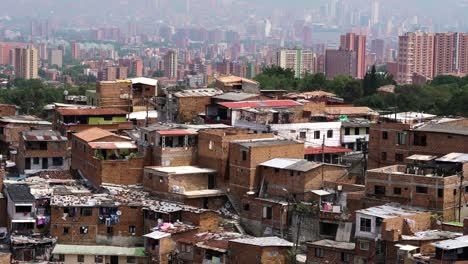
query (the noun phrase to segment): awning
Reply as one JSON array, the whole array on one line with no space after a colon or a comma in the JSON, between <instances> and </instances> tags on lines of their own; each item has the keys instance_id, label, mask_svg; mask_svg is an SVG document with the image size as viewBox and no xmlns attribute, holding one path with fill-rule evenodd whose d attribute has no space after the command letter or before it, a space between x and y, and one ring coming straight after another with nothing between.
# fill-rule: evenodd
<instances>
[{"instance_id":1,"label":"awning","mask_svg":"<svg viewBox=\"0 0 468 264\"><path fill-rule=\"evenodd\" d=\"M89 143L90 147L94 149L135 149L139 148L133 143L131 142L93 142Z\"/></svg>"},{"instance_id":2,"label":"awning","mask_svg":"<svg viewBox=\"0 0 468 264\"><path fill-rule=\"evenodd\" d=\"M342 147L324 147L323 149L323 153L326 154L347 153L352 152L353 150ZM322 147L309 147L304 149L304 154L307 155L322 154Z\"/></svg>"},{"instance_id":3,"label":"awning","mask_svg":"<svg viewBox=\"0 0 468 264\"><path fill-rule=\"evenodd\" d=\"M310 191L313 193L320 196L330 195L331 193L327 191L321 190L312 190L314 191Z\"/></svg>"},{"instance_id":4,"label":"awning","mask_svg":"<svg viewBox=\"0 0 468 264\"><path fill-rule=\"evenodd\" d=\"M170 236L170 234L168 233L158 231L154 231L154 232L144 235L144 237L150 238L153 239L158 240L162 238Z\"/></svg>"}]
</instances>

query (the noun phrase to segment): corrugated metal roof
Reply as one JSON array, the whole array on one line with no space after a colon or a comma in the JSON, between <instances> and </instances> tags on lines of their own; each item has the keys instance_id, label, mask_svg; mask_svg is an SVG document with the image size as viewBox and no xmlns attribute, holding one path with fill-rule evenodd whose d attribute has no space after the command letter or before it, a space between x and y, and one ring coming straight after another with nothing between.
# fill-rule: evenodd
<instances>
[{"instance_id":1,"label":"corrugated metal roof","mask_svg":"<svg viewBox=\"0 0 468 264\"><path fill-rule=\"evenodd\" d=\"M299 171L305 172L321 166L323 164L300 159L294 159L280 158L276 158L262 163L260 165L267 167L282 169L290 170Z\"/></svg>"},{"instance_id":2,"label":"corrugated metal roof","mask_svg":"<svg viewBox=\"0 0 468 264\"><path fill-rule=\"evenodd\" d=\"M177 97L200 97L213 96L218 95L223 93L223 92L217 89L209 88L206 88L202 89L197 89L185 90L178 92L174 93L174 96Z\"/></svg>"},{"instance_id":3,"label":"corrugated metal roof","mask_svg":"<svg viewBox=\"0 0 468 264\"><path fill-rule=\"evenodd\" d=\"M230 93L226 93L219 95L213 97L214 99L232 101L241 101L246 100L250 98L256 97L260 96L258 94L244 93L240 93L228 92Z\"/></svg>"},{"instance_id":4,"label":"corrugated metal roof","mask_svg":"<svg viewBox=\"0 0 468 264\"><path fill-rule=\"evenodd\" d=\"M438 248L445 250L450 250L455 249L468 247L468 236L463 236L452 239L437 242L430 244Z\"/></svg>"},{"instance_id":5,"label":"corrugated metal roof","mask_svg":"<svg viewBox=\"0 0 468 264\"><path fill-rule=\"evenodd\" d=\"M468 127L442 124L427 124L413 130L417 131L430 132L439 133L443 133L459 135L468 135Z\"/></svg>"},{"instance_id":6,"label":"corrugated metal roof","mask_svg":"<svg viewBox=\"0 0 468 264\"><path fill-rule=\"evenodd\" d=\"M464 163L468 162L468 154L466 153L451 153L437 159L436 160L436 161L443 162L463 163Z\"/></svg>"},{"instance_id":7,"label":"corrugated metal roof","mask_svg":"<svg viewBox=\"0 0 468 264\"><path fill-rule=\"evenodd\" d=\"M169 233L157 231L153 231L153 232L142 236L145 236L143 237L151 238L157 240L165 237L169 237L170 235Z\"/></svg>"},{"instance_id":8,"label":"corrugated metal roof","mask_svg":"<svg viewBox=\"0 0 468 264\"><path fill-rule=\"evenodd\" d=\"M428 155L421 155L415 154L413 155L412 155L406 158L406 159L411 160L428 161L432 160L438 157L434 156Z\"/></svg>"},{"instance_id":9,"label":"corrugated metal roof","mask_svg":"<svg viewBox=\"0 0 468 264\"><path fill-rule=\"evenodd\" d=\"M139 148L133 143L131 142L93 142L89 143L90 147L94 149L135 149Z\"/></svg>"},{"instance_id":10,"label":"corrugated metal roof","mask_svg":"<svg viewBox=\"0 0 468 264\"><path fill-rule=\"evenodd\" d=\"M298 102L291 100L268 100L264 101L255 101L233 102L225 102L217 103L220 105L224 107L232 109L249 108L258 108L273 107L271 108L280 107L291 107L302 106L302 104Z\"/></svg>"},{"instance_id":11,"label":"corrugated metal roof","mask_svg":"<svg viewBox=\"0 0 468 264\"><path fill-rule=\"evenodd\" d=\"M135 84L139 83L152 86L156 86L158 81L159 80L143 77L135 77L137 78L132 78L128 79L133 83L131 84Z\"/></svg>"},{"instance_id":12,"label":"corrugated metal roof","mask_svg":"<svg viewBox=\"0 0 468 264\"><path fill-rule=\"evenodd\" d=\"M343 242L332 240L324 239L326 240L321 240L313 242L309 242L306 244L324 247L336 248L341 249L350 250L354 250L355 248L355 243Z\"/></svg>"},{"instance_id":13,"label":"corrugated metal roof","mask_svg":"<svg viewBox=\"0 0 468 264\"><path fill-rule=\"evenodd\" d=\"M312 190L314 191L310 191L313 193L320 196L330 195L331 193L327 191L323 190Z\"/></svg>"},{"instance_id":14,"label":"corrugated metal roof","mask_svg":"<svg viewBox=\"0 0 468 264\"><path fill-rule=\"evenodd\" d=\"M67 137L61 136L61 135L58 131L48 130L33 130L31 131L24 131L23 134L23 139L26 141L67 141Z\"/></svg>"},{"instance_id":15,"label":"corrugated metal roof","mask_svg":"<svg viewBox=\"0 0 468 264\"><path fill-rule=\"evenodd\" d=\"M418 213L418 211L414 211L405 209L403 208L386 205L384 205L380 206L372 207L360 210L357 210L356 213L359 213L367 215L375 216L381 218L387 219L392 218L404 216L408 216L413 215Z\"/></svg>"},{"instance_id":16,"label":"corrugated metal roof","mask_svg":"<svg viewBox=\"0 0 468 264\"><path fill-rule=\"evenodd\" d=\"M233 242L243 244L266 247L275 247L273 246L280 247L292 247L294 244L290 242L279 237L256 237L254 238L249 238L230 240Z\"/></svg>"}]
</instances>

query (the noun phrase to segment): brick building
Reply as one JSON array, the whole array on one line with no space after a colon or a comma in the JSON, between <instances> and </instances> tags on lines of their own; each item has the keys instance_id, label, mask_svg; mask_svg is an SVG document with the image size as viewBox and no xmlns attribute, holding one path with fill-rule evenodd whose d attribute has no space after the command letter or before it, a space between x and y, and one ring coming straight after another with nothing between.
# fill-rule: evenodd
<instances>
[{"instance_id":1,"label":"brick building","mask_svg":"<svg viewBox=\"0 0 468 264\"><path fill-rule=\"evenodd\" d=\"M293 243L287 241L278 237L259 237L255 238L245 238L230 240L228 243L229 258L228 263L232 264L251 263L263 263L261 264L274 263L281 264L288 263L288 251L292 249Z\"/></svg>"},{"instance_id":2,"label":"brick building","mask_svg":"<svg viewBox=\"0 0 468 264\"><path fill-rule=\"evenodd\" d=\"M20 116L12 116L0 117L0 152L5 155L9 152L9 148L18 148L21 136L21 132L25 131L29 131L35 129L50 129L52 124L50 122L46 121L34 116L26 115Z\"/></svg>"},{"instance_id":3,"label":"brick building","mask_svg":"<svg viewBox=\"0 0 468 264\"><path fill-rule=\"evenodd\" d=\"M108 183L128 185L142 183L144 160L140 155L136 146L131 139L110 132L99 128L92 128L73 134L71 141L72 149L72 156L71 169L84 177L92 183L95 187L99 186L103 183Z\"/></svg>"},{"instance_id":4,"label":"brick building","mask_svg":"<svg viewBox=\"0 0 468 264\"><path fill-rule=\"evenodd\" d=\"M50 130L33 130L31 131L23 131L20 139L16 162L17 167L20 173L22 174L28 171L33 172L40 170L57 169L61 169L65 170L69 168L69 162L67 150L67 137L61 136L59 132Z\"/></svg>"},{"instance_id":5,"label":"brick building","mask_svg":"<svg viewBox=\"0 0 468 264\"><path fill-rule=\"evenodd\" d=\"M247 238L248 236L237 233L229 232L217 232L219 233L205 232L207 233L196 234L192 236L185 236L182 238L177 240L177 248L179 252L177 259L184 263L191 264L209 262L224 264L228 263L228 244L230 240L243 238Z\"/></svg>"},{"instance_id":6,"label":"brick building","mask_svg":"<svg viewBox=\"0 0 468 264\"><path fill-rule=\"evenodd\" d=\"M417 155L413 155L407 158L407 165L395 165L369 170L366 179L366 198L362 200L368 205L382 204L390 202L395 202L404 205L429 210L442 216L445 221L454 221L458 219L459 208L463 219L468 213L463 205L458 203L460 199L463 201L468 198L467 188L468 184L467 180L468 158L467 154L453 153L437 159L433 156ZM464 175L464 181L460 182L462 172Z\"/></svg>"},{"instance_id":7,"label":"brick building","mask_svg":"<svg viewBox=\"0 0 468 264\"><path fill-rule=\"evenodd\" d=\"M235 126L239 126L245 123L272 124L283 124L305 122L309 121L304 116L303 112L304 108L303 104L292 100L267 100L263 101L248 101L226 102L220 102L215 105L209 105L206 110L205 122L210 123L221 123Z\"/></svg>"},{"instance_id":8,"label":"brick building","mask_svg":"<svg viewBox=\"0 0 468 264\"><path fill-rule=\"evenodd\" d=\"M127 120L127 112L116 108L81 109L57 108L54 120L54 129L69 137L73 133L79 132L91 128L96 127L111 131L116 131L133 128L133 124Z\"/></svg>"},{"instance_id":9,"label":"brick building","mask_svg":"<svg viewBox=\"0 0 468 264\"><path fill-rule=\"evenodd\" d=\"M4 117L13 116L17 115L18 110L16 105L6 104L0 104L0 117Z\"/></svg>"},{"instance_id":10,"label":"brick building","mask_svg":"<svg viewBox=\"0 0 468 264\"><path fill-rule=\"evenodd\" d=\"M206 106L210 104L212 97L224 93L218 89L208 88L203 89L184 90L177 92L169 93L164 97L158 97L157 106L160 111L159 120L165 122L173 122L182 123L193 122L200 114L205 112Z\"/></svg>"},{"instance_id":11,"label":"brick building","mask_svg":"<svg viewBox=\"0 0 468 264\"><path fill-rule=\"evenodd\" d=\"M157 96L157 87L158 81L150 78L139 77L137 78L131 78L126 80L114 81L102 81L97 83L96 91L87 91L88 99L88 105L96 106L104 108L117 108L128 112L145 111L148 104L148 100L156 96ZM149 108L153 108L150 104Z\"/></svg>"},{"instance_id":12,"label":"brick building","mask_svg":"<svg viewBox=\"0 0 468 264\"><path fill-rule=\"evenodd\" d=\"M215 182L215 187L221 187L225 186L229 183L230 175L229 162L230 142L238 140L274 139L274 134L256 134L246 129L230 128L225 129L209 129L200 131L198 137L198 159L197 163L201 166L213 169L217 171Z\"/></svg>"},{"instance_id":13,"label":"brick building","mask_svg":"<svg viewBox=\"0 0 468 264\"><path fill-rule=\"evenodd\" d=\"M355 254L354 263L393 263L396 261L397 251L395 245L400 239L402 235L412 235L421 231L429 230L431 226L431 214L428 212L422 212L385 205L384 206L372 207L356 211Z\"/></svg>"},{"instance_id":14,"label":"brick building","mask_svg":"<svg viewBox=\"0 0 468 264\"><path fill-rule=\"evenodd\" d=\"M321 240L313 242L307 242L307 264L331 263L342 264L350 263L354 263L354 257L355 243L347 242L343 242L331 240Z\"/></svg>"},{"instance_id":15,"label":"brick building","mask_svg":"<svg viewBox=\"0 0 468 264\"><path fill-rule=\"evenodd\" d=\"M143 181L143 185L146 190L154 194L155 196L165 200L178 201L196 207L208 209L218 209L225 204L225 195L224 191L215 188L215 184L216 171L211 169L202 168L193 166L179 166L177 167L145 167Z\"/></svg>"},{"instance_id":16,"label":"brick building","mask_svg":"<svg viewBox=\"0 0 468 264\"><path fill-rule=\"evenodd\" d=\"M221 90L226 92L229 91L233 91L251 93L259 93L260 91L258 82L252 80L230 75L232 76L224 76L216 78L215 83L215 87Z\"/></svg>"},{"instance_id":17,"label":"brick building","mask_svg":"<svg viewBox=\"0 0 468 264\"><path fill-rule=\"evenodd\" d=\"M229 187L232 193L234 193L239 196L243 196L248 192L258 192L260 188L261 179L257 170L259 164L275 157L291 158L302 159L304 155L304 144L299 142L284 140L243 140L239 141L234 141L230 143L229 152Z\"/></svg>"},{"instance_id":18,"label":"brick building","mask_svg":"<svg viewBox=\"0 0 468 264\"><path fill-rule=\"evenodd\" d=\"M390 122L381 122L373 124L370 129L369 148L369 168L375 168L397 164L403 164L406 157L416 154L430 155L435 156L442 156L452 152L468 153L468 146L466 143L468 139L468 124L465 118L461 120L442 123L428 123L417 126L413 126L409 124Z\"/></svg>"}]
</instances>

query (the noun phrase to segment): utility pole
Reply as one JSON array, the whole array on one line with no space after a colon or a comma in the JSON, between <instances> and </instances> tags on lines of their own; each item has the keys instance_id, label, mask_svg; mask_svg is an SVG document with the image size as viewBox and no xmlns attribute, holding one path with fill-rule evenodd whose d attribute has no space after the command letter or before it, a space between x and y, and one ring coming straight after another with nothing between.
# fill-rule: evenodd
<instances>
[{"instance_id":1,"label":"utility pole","mask_svg":"<svg viewBox=\"0 0 468 264\"><path fill-rule=\"evenodd\" d=\"M462 204L461 206L462 198L462 192L464 177L463 171L459 172L458 172L460 177L459 192L458 210L458 221L460 224L461 220L461 210Z\"/></svg>"},{"instance_id":2,"label":"utility pole","mask_svg":"<svg viewBox=\"0 0 468 264\"><path fill-rule=\"evenodd\" d=\"M322 163L324 163L325 163L325 152L324 154L325 146L325 135L323 136L322 145L322 149L321 147L322 155ZM321 187L325 186L324 185L324 165L322 164L321 169Z\"/></svg>"}]
</instances>

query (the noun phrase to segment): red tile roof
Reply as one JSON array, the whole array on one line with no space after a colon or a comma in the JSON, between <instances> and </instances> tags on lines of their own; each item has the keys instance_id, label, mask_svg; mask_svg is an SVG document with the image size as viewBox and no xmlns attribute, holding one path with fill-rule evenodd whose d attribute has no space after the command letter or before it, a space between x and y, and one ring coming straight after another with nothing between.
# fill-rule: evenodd
<instances>
[{"instance_id":1,"label":"red tile roof","mask_svg":"<svg viewBox=\"0 0 468 264\"><path fill-rule=\"evenodd\" d=\"M60 108L56 110L60 115L65 116L91 116L112 115L124 115L128 114L128 112L117 108L110 108L88 109L76 109L64 108Z\"/></svg>"},{"instance_id":2,"label":"red tile roof","mask_svg":"<svg viewBox=\"0 0 468 264\"><path fill-rule=\"evenodd\" d=\"M235 109L244 108L253 108L284 107L290 107L301 106L302 104L298 102L291 100L268 100L264 101L255 101L233 102L224 102L218 103L218 104L227 108Z\"/></svg>"},{"instance_id":3,"label":"red tile roof","mask_svg":"<svg viewBox=\"0 0 468 264\"><path fill-rule=\"evenodd\" d=\"M353 150L342 147L324 147L324 152L325 154L342 153L348 153L353 151ZM304 154L307 155L322 154L322 147L309 147L304 149Z\"/></svg>"}]
</instances>

